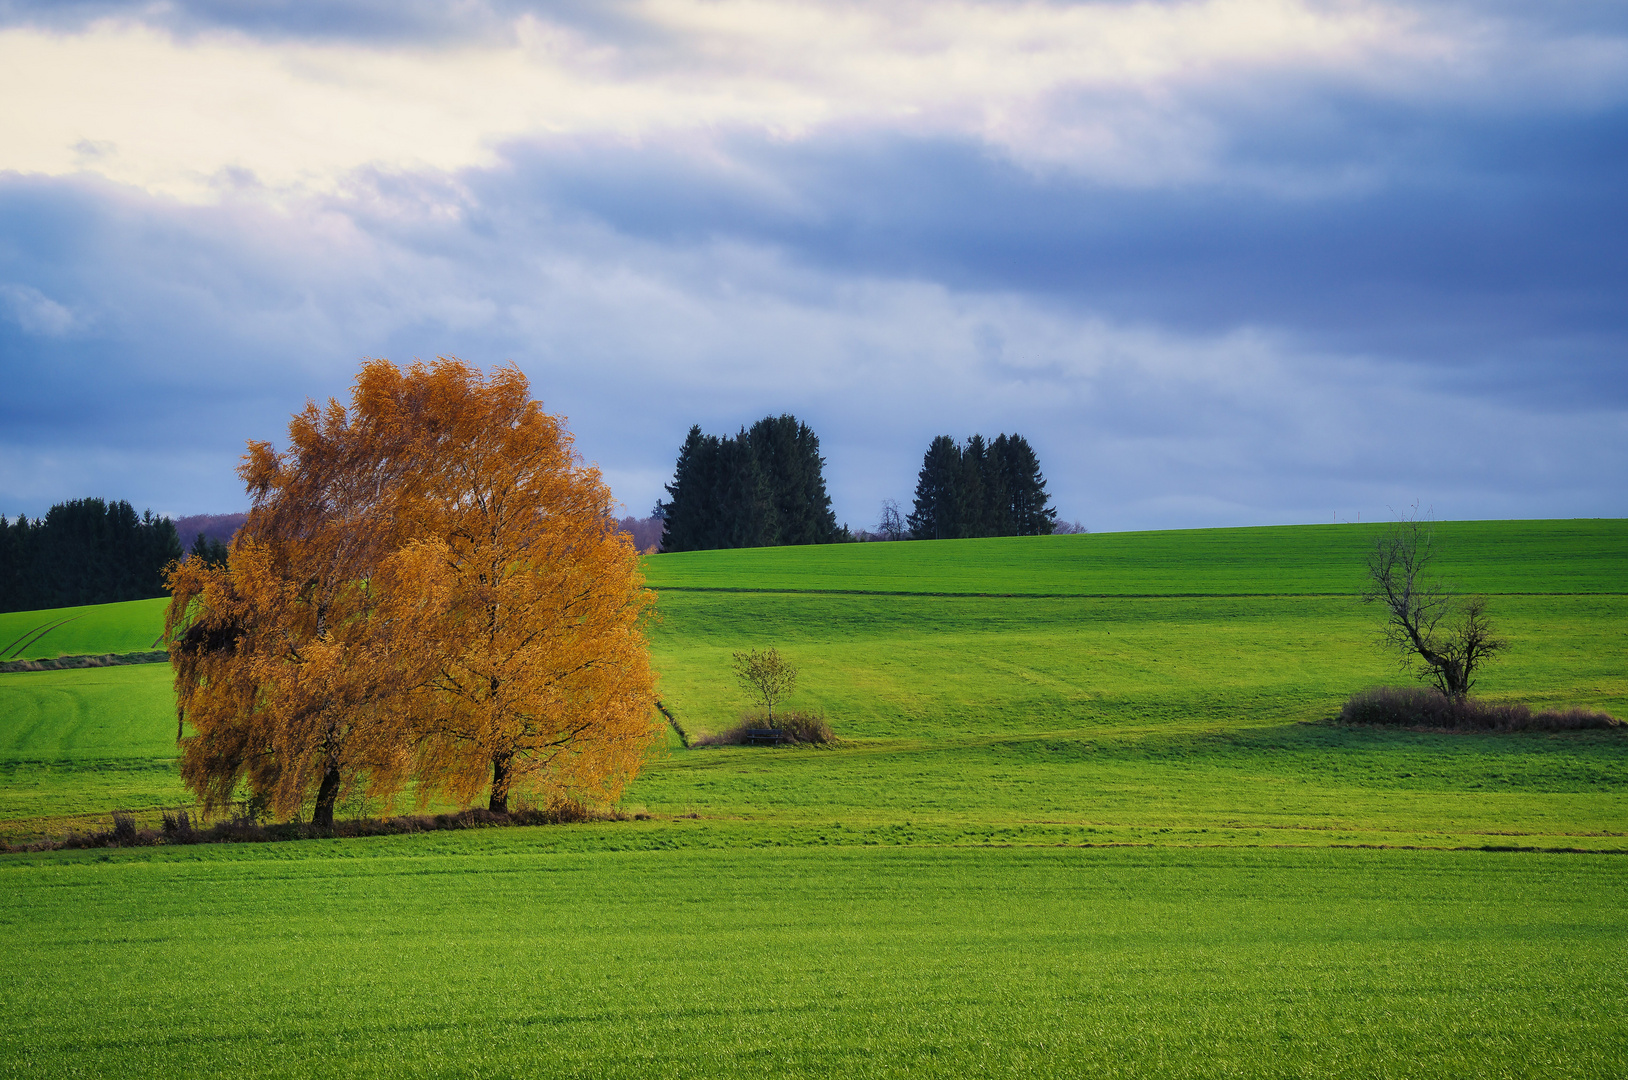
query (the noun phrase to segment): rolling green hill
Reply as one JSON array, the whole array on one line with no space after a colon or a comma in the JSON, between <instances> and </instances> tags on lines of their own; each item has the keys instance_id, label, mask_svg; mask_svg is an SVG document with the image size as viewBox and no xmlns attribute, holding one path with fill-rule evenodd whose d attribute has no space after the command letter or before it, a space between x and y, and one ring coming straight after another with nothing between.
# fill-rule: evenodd
<instances>
[{"instance_id":1,"label":"rolling green hill","mask_svg":"<svg viewBox=\"0 0 1628 1080\"><path fill-rule=\"evenodd\" d=\"M1059 821L1128 836L1159 828L1254 843L1268 826L1299 842L1428 842L1452 847L1506 832L1539 846L1614 845L1612 821L1628 818L1622 741L1614 736L1458 736L1343 731L1319 726L1354 689L1406 678L1374 641L1378 615L1350 592L1306 596L1307 583L1361 571L1361 551L1341 548L1359 527L1333 526L725 551L649 557L646 564L661 599L651 639L664 701L692 733L728 728L748 703L728 673L732 651L774 644L802 669L792 706L824 711L851 748L838 752L668 747L627 793L627 803L660 813L705 812L714 817L808 823L835 811L870 828L890 827L901 814L946 838ZM1622 522L1484 522L1441 525L1444 557L1480 552L1477 574L1513 647L1483 678L1481 693L1546 706L1584 705L1628 715L1628 604L1611 558L1625 530ZM142 669L0 675L7 782L0 829L15 836L67 815L185 802L164 761L173 754L174 715L163 664ZM80 627L81 643L114 644L111 627L138 641L160 617L158 601L33 615L18 622ZM1113 558L1140 592L1161 581L1172 595L1061 595L1103 583L1080 568ZM1033 594L969 596L1001 575L1008 586L1022 577ZM671 580L744 581L743 590L671 586ZM1252 595L1271 581L1259 567L1282 567L1283 594Z\"/></svg>"},{"instance_id":2,"label":"rolling green hill","mask_svg":"<svg viewBox=\"0 0 1628 1080\"><path fill-rule=\"evenodd\" d=\"M693 733L732 725L747 702L728 674L731 651L773 645L802 669L793 706L824 711L846 743L838 749L686 748L671 736L622 803L644 820L361 840L0 855L0 920L13 930L0 970L12 1009L0 1045L0 1075L303 1075L818 1076L843 1075L1616 1077L1628 1072L1628 920L1628 739L1621 733L1470 735L1341 728L1324 722L1354 688L1404 678L1374 641L1379 614L1357 600L1370 529L1334 526L685 553L646 559L661 613L650 634L664 702ZM1464 584L1487 592L1512 648L1482 681L1487 696L1628 712L1628 529L1616 521L1444 523L1444 562ZM175 718L167 664L0 675L0 835L20 838L188 804L172 765ZM116 641L97 626L156 629L161 605L147 612L82 612L80 643Z\"/></svg>"},{"instance_id":3,"label":"rolling green hill","mask_svg":"<svg viewBox=\"0 0 1628 1080\"><path fill-rule=\"evenodd\" d=\"M645 560L650 586L659 589L756 589L774 591L852 591L893 593L1106 596L1360 594L1364 587L1364 559L1384 525L1332 525L1200 530L748 549L660 554ZM1443 572L1467 591L1493 593L1628 593L1628 519L1586 519L1566 521L1441 522L1435 526Z\"/></svg>"},{"instance_id":4,"label":"rolling green hill","mask_svg":"<svg viewBox=\"0 0 1628 1080\"><path fill-rule=\"evenodd\" d=\"M167 597L110 604L0 614L0 661L23 659L52 658L65 655L95 655L150 651L160 647Z\"/></svg>"},{"instance_id":5,"label":"rolling green hill","mask_svg":"<svg viewBox=\"0 0 1628 1080\"><path fill-rule=\"evenodd\" d=\"M726 550L646 556L645 565L650 587L660 590L894 593L936 595L1118 596L1287 596L1361 593L1363 583L1362 559L1380 527L1339 525L1260 528ZM1437 524L1444 573L1467 590L1491 593L1628 593L1628 520L1565 521L1447 522ZM160 647L165 598L116 604L0 614L0 660L146 651Z\"/></svg>"},{"instance_id":6,"label":"rolling green hill","mask_svg":"<svg viewBox=\"0 0 1628 1080\"><path fill-rule=\"evenodd\" d=\"M184 805L191 801L179 778L175 762L175 709L169 665L163 663L91 669L0 674L0 821L85 816L104 818L113 809L138 810Z\"/></svg>"}]
</instances>

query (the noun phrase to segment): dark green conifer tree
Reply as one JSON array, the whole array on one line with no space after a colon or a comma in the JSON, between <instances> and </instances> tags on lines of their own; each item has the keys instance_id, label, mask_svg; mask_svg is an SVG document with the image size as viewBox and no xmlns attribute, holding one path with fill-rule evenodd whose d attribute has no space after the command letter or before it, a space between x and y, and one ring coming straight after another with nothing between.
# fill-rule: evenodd
<instances>
[{"instance_id":1,"label":"dark green conifer tree","mask_svg":"<svg viewBox=\"0 0 1628 1080\"><path fill-rule=\"evenodd\" d=\"M29 537L28 518L20 514L15 522L8 522L4 516L0 516L0 611L26 610L12 601L20 595L21 585L21 570L27 558L25 554Z\"/></svg>"},{"instance_id":2,"label":"dark green conifer tree","mask_svg":"<svg viewBox=\"0 0 1628 1080\"><path fill-rule=\"evenodd\" d=\"M665 487L671 499L656 506L664 522L662 551L835 542L839 536L824 480L818 440L809 428L788 414L764 419L730 437L707 436L695 425L680 452L673 482Z\"/></svg>"},{"instance_id":3,"label":"dark green conifer tree","mask_svg":"<svg viewBox=\"0 0 1628 1080\"><path fill-rule=\"evenodd\" d=\"M211 566L226 566L229 556L228 548L218 540L200 532L196 534L195 540L188 552L189 558L196 558Z\"/></svg>"},{"instance_id":4,"label":"dark green conifer tree","mask_svg":"<svg viewBox=\"0 0 1628 1080\"><path fill-rule=\"evenodd\" d=\"M986 478L990 464L987 447L981 435L974 434L962 449L960 473L957 482L957 536L971 538L993 535L990 508L986 502Z\"/></svg>"},{"instance_id":5,"label":"dark green conifer tree","mask_svg":"<svg viewBox=\"0 0 1628 1080\"><path fill-rule=\"evenodd\" d=\"M824 459L819 456L819 441L813 431L789 413L776 417L766 417L752 426L746 438L770 488L776 527L773 543L779 545L819 544L833 542L838 530L823 477Z\"/></svg>"},{"instance_id":6,"label":"dark green conifer tree","mask_svg":"<svg viewBox=\"0 0 1628 1080\"><path fill-rule=\"evenodd\" d=\"M959 515L960 501L961 451L955 440L946 434L934 438L924 456L915 492L913 510L906 520L912 539L948 539L958 537L960 525Z\"/></svg>"},{"instance_id":7,"label":"dark green conifer tree","mask_svg":"<svg viewBox=\"0 0 1628 1080\"><path fill-rule=\"evenodd\" d=\"M1050 535L1055 527L1057 511L1050 506L1037 456L1022 435L1014 435L1009 438L1006 455L1006 475L1016 535Z\"/></svg>"},{"instance_id":8,"label":"dark green conifer tree","mask_svg":"<svg viewBox=\"0 0 1628 1080\"><path fill-rule=\"evenodd\" d=\"M776 541L778 527L776 519L774 494L767 475L758 460L746 432L743 428L737 436L720 440L717 472L719 519L714 547L725 548L772 546Z\"/></svg>"},{"instance_id":9,"label":"dark green conifer tree","mask_svg":"<svg viewBox=\"0 0 1628 1080\"><path fill-rule=\"evenodd\" d=\"M1023 436L1002 434L989 443L975 433L962 449L949 435L936 437L926 452L916 488L915 505L908 522L912 539L933 539L1050 534L1054 529L1056 512L1049 504L1036 455Z\"/></svg>"},{"instance_id":10,"label":"dark green conifer tree","mask_svg":"<svg viewBox=\"0 0 1628 1080\"><path fill-rule=\"evenodd\" d=\"M1008 475L1009 437L1001 433L989 445L983 477L985 514L989 535L1003 536L1016 534Z\"/></svg>"},{"instance_id":11,"label":"dark green conifer tree","mask_svg":"<svg viewBox=\"0 0 1628 1080\"><path fill-rule=\"evenodd\" d=\"M704 435L698 425L693 425L680 451L672 484L665 485L670 501L657 504L664 522L661 551L704 550L715 546L715 526L718 516L715 493L719 439L715 436Z\"/></svg>"},{"instance_id":12,"label":"dark green conifer tree","mask_svg":"<svg viewBox=\"0 0 1628 1080\"><path fill-rule=\"evenodd\" d=\"M163 567L183 554L172 521L148 513L139 518L127 501L110 503L92 497L52 506L43 518L30 523L23 517L5 529L7 542L0 546L0 610L25 610L104 603L164 596Z\"/></svg>"}]
</instances>

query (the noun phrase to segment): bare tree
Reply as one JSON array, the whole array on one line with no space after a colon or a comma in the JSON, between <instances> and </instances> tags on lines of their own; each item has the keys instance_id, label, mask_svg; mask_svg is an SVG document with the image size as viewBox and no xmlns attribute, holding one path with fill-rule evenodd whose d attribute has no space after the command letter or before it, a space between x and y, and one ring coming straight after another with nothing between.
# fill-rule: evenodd
<instances>
[{"instance_id":1,"label":"bare tree","mask_svg":"<svg viewBox=\"0 0 1628 1080\"><path fill-rule=\"evenodd\" d=\"M883 501L881 517L877 529L878 534L885 540L894 541L904 539L908 531L900 511L897 501L890 498Z\"/></svg>"},{"instance_id":2,"label":"bare tree","mask_svg":"<svg viewBox=\"0 0 1628 1080\"><path fill-rule=\"evenodd\" d=\"M732 653L736 679L765 705L771 724L775 704L792 694L798 670L782 658L776 649L766 649Z\"/></svg>"},{"instance_id":3,"label":"bare tree","mask_svg":"<svg viewBox=\"0 0 1628 1080\"><path fill-rule=\"evenodd\" d=\"M1388 615L1382 639L1421 680L1429 682L1450 699L1462 700L1473 687L1478 668L1508 644L1496 634L1487 612L1485 596L1459 597L1452 588L1428 572L1435 555L1431 522L1420 518L1416 509L1379 538L1367 561L1370 584L1363 601L1382 603Z\"/></svg>"}]
</instances>

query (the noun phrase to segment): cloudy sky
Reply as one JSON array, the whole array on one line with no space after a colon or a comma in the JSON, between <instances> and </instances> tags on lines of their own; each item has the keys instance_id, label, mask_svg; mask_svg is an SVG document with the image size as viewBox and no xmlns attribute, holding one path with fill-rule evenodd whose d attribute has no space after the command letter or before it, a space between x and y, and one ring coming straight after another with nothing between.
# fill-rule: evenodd
<instances>
[{"instance_id":1,"label":"cloudy sky","mask_svg":"<svg viewBox=\"0 0 1628 1080\"><path fill-rule=\"evenodd\" d=\"M454 355L484 366L516 362L632 514L649 512L691 423L720 434L788 410L818 431L839 520L871 526L885 497L908 505L923 450L935 434L1021 432L1036 446L1059 512L1098 531L1382 518L1417 501L1444 518L1628 516L1628 6L1617 0L1045 2L710 0L343 0L319 5L290 0L0 1L0 512L37 514L63 499L97 494L176 515L246 508L233 468L246 438L279 438L306 398L344 394L361 358Z\"/></svg>"}]
</instances>

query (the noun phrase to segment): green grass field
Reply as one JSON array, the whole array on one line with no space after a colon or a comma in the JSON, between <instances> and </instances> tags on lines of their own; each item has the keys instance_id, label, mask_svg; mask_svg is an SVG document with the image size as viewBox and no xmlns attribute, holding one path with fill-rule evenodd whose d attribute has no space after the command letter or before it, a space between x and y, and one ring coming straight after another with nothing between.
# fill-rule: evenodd
<instances>
[{"instance_id":1,"label":"green grass field","mask_svg":"<svg viewBox=\"0 0 1628 1080\"><path fill-rule=\"evenodd\" d=\"M652 820L350 841L0 856L0 914L19 946L0 957L0 987L15 1023L0 1040L0 1075L589 1075L1618 1076L1627 1073L1628 738L1616 732L1471 736L1342 728L1325 723L1352 690L1402 677L1374 642L1377 614L1356 599L1369 527L1331 526L695 553L647 560L662 615L651 636L665 702L692 732L729 726L747 703L728 676L730 651L774 644L803 670L793 706L824 710L846 745L838 749L684 748L672 737L623 799ZM1487 594L1512 647L1478 688L1485 696L1628 712L1628 521L1447 523L1438 530L1455 578ZM21 838L186 804L173 770L175 716L164 664L0 676L0 834Z\"/></svg>"},{"instance_id":2,"label":"green grass field","mask_svg":"<svg viewBox=\"0 0 1628 1080\"><path fill-rule=\"evenodd\" d=\"M5 720L0 726L0 821L32 821L35 829L55 830L67 823L105 819L112 809L147 810L190 803L175 766L175 707L168 664L142 665L0 675L0 706Z\"/></svg>"},{"instance_id":3,"label":"green grass field","mask_svg":"<svg viewBox=\"0 0 1628 1080\"><path fill-rule=\"evenodd\" d=\"M28 612L0 613L0 661L23 659L52 658L65 655L87 655L116 654L149 651L160 647L167 597L119 603Z\"/></svg>"},{"instance_id":4,"label":"green grass field","mask_svg":"<svg viewBox=\"0 0 1628 1080\"><path fill-rule=\"evenodd\" d=\"M650 584L657 588L1009 595L1258 595L1359 594L1364 586L1364 558L1385 525L1327 525L916 542L905 555L893 544L858 544L823 548L813 557L806 548L768 548L665 554L648 560ZM1434 525L1444 574L1471 592L1628 593L1628 525L1614 518L1562 521L1441 522Z\"/></svg>"},{"instance_id":5,"label":"green grass field","mask_svg":"<svg viewBox=\"0 0 1628 1080\"><path fill-rule=\"evenodd\" d=\"M19 1076L622 1076L1616 1077L1628 1063L1620 860L1597 857L1428 852L947 847L692 851L616 851L628 834L666 829L644 824L253 847L73 853L0 863L0 914L13 938L0 964L10 1022L0 1034L0 1073Z\"/></svg>"}]
</instances>

